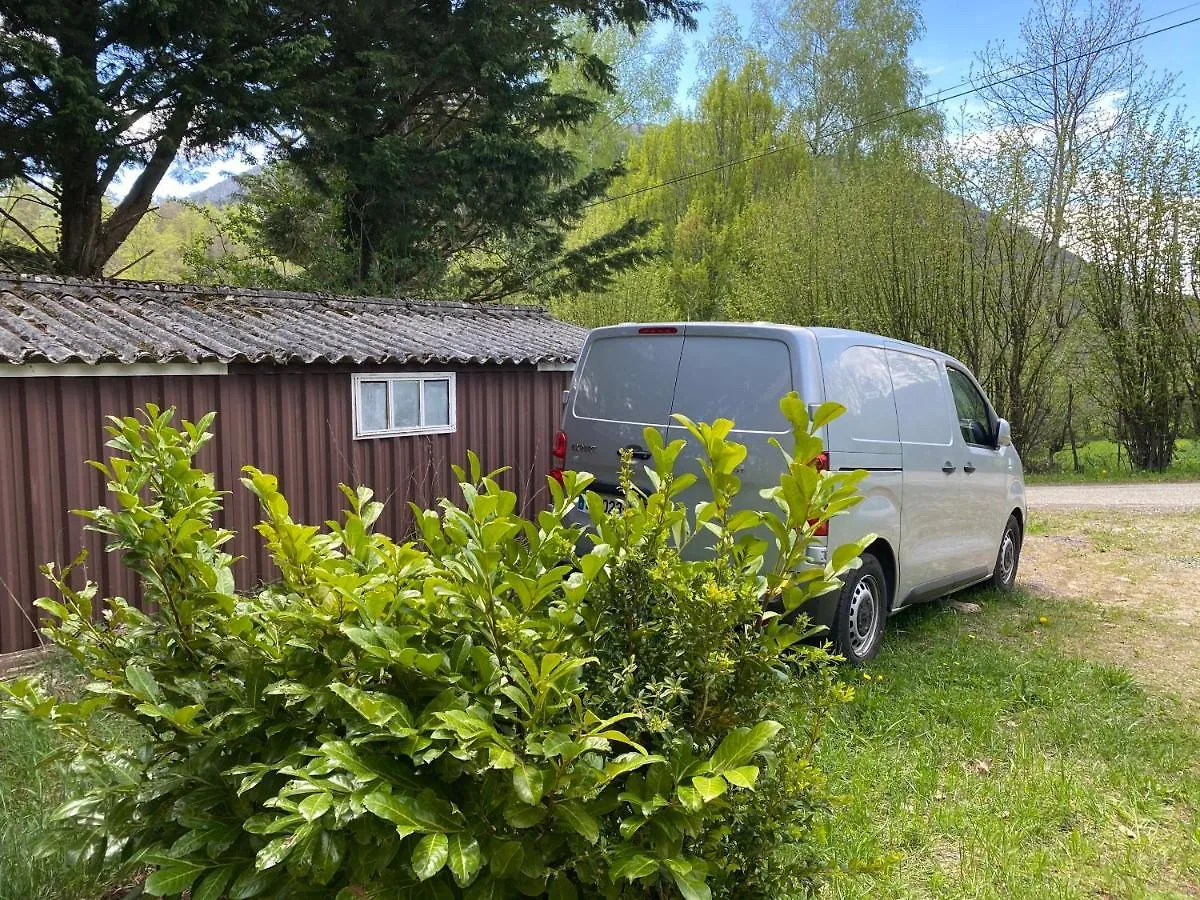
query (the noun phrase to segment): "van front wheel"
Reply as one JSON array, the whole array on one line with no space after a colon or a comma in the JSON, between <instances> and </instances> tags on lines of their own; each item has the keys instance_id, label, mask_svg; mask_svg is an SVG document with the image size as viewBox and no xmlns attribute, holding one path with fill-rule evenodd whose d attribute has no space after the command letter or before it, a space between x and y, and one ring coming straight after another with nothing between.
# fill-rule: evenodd
<instances>
[{"instance_id":1,"label":"van front wheel","mask_svg":"<svg viewBox=\"0 0 1200 900\"><path fill-rule=\"evenodd\" d=\"M861 559L860 568L846 574L832 631L834 647L850 664L857 665L869 660L877 654L882 639L888 607L886 580L881 564L873 555L865 554Z\"/></svg>"},{"instance_id":2,"label":"van front wheel","mask_svg":"<svg viewBox=\"0 0 1200 900\"><path fill-rule=\"evenodd\" d=\"M1015 515L1010 515L1006 524L993 573L989 583L991 587L1004 592L1013 590L1020 558L1022 535L1020 523Z\"/></svg>"}]
</instances>

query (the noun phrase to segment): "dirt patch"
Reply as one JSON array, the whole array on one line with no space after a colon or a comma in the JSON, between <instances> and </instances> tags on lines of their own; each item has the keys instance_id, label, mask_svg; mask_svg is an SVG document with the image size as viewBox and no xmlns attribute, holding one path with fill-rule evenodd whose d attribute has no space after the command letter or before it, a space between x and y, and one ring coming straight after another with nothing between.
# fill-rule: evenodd
<instances>
[{"instance_id":1,"label":"dirt patch","mask_svg":"<svg viewBox=\"0 0 1200 900\"><path fill-rule=\"evenodd\" d=\"M1026 589L1046 596L1095 604L1100 614L1091 625L1080 629L1066 639L1083 654L1129 667L1146 683L1200 705L1200 512L1145 512L1123 509L1117 510L1038 512L1023 547L1021 582Z\"/></svg>"}]
</instances>

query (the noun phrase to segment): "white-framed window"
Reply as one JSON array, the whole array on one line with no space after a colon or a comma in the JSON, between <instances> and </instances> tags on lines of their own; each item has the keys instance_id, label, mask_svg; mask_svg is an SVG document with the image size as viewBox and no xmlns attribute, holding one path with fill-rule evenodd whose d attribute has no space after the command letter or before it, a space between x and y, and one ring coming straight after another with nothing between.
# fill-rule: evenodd
<instances>
[{"instance_id":1,"label":"white-framed window","mask_svg":"<svg viewBox=\"0 0 1200 900\"><path fill-rule=\"evenodd\" d=\"M354 435L355 439L365 439L405 435L453 433L456 429L456 390L454 373L357 373L352 376Z\"/></svg>"}]
</instances>

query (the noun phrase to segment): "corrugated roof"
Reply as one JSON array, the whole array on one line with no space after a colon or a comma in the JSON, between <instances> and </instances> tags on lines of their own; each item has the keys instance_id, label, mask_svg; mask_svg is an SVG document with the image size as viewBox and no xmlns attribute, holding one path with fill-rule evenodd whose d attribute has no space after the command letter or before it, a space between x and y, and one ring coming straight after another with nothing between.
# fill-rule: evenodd
<instances>
[{"instance_id":1,"label":"corrugated roof","mask_svg":"<svg viewBox=\"0 0 1200 900\"><path fill-rule=\"evenodd\" d=\"M541 307L350 297L265 290L103 280L93 281L0 274L0 361L12 363L190 362L351 363L562 363L576 360L586 331L554 319Z\"/></svg>"}]
</instances>

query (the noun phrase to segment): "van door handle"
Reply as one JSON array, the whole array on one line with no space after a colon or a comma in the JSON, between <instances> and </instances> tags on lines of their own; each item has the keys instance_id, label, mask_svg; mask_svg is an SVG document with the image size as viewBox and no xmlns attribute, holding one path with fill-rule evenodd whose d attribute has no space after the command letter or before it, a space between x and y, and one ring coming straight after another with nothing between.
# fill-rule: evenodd
<instances>
[{"instance_id":1,"label":"van door handle","mask_svg":"<svg viewBox=\"0 0 1200 900\"><path fill-rule=\"evenodd\" d=\"M964 466L964 472L969 475L973 473L976 469L972 462L967 462Z\"/></svg>"},{"instance_id":2,"label":"van door handle","mask_svg":"<svg viewBox=\"0 0 1200 900\"><path fill-rule=\"evenodd\" d=\"M956 470L956 466L954 466L949 460L942 465L942 471L947 474L952 474Z\"/></svg>"},{"instance_id":3,"label":"van door handle","mask_svg":"<svg viewBox=\"0 0 1200 900\"><path fill-rule=\"evenodd\" d=\"M643 461L651 458L651 453L638 445L634 444L621 449L620 453L627 451L630 453L632 459Z\"/></svg>"}]
</instances>

